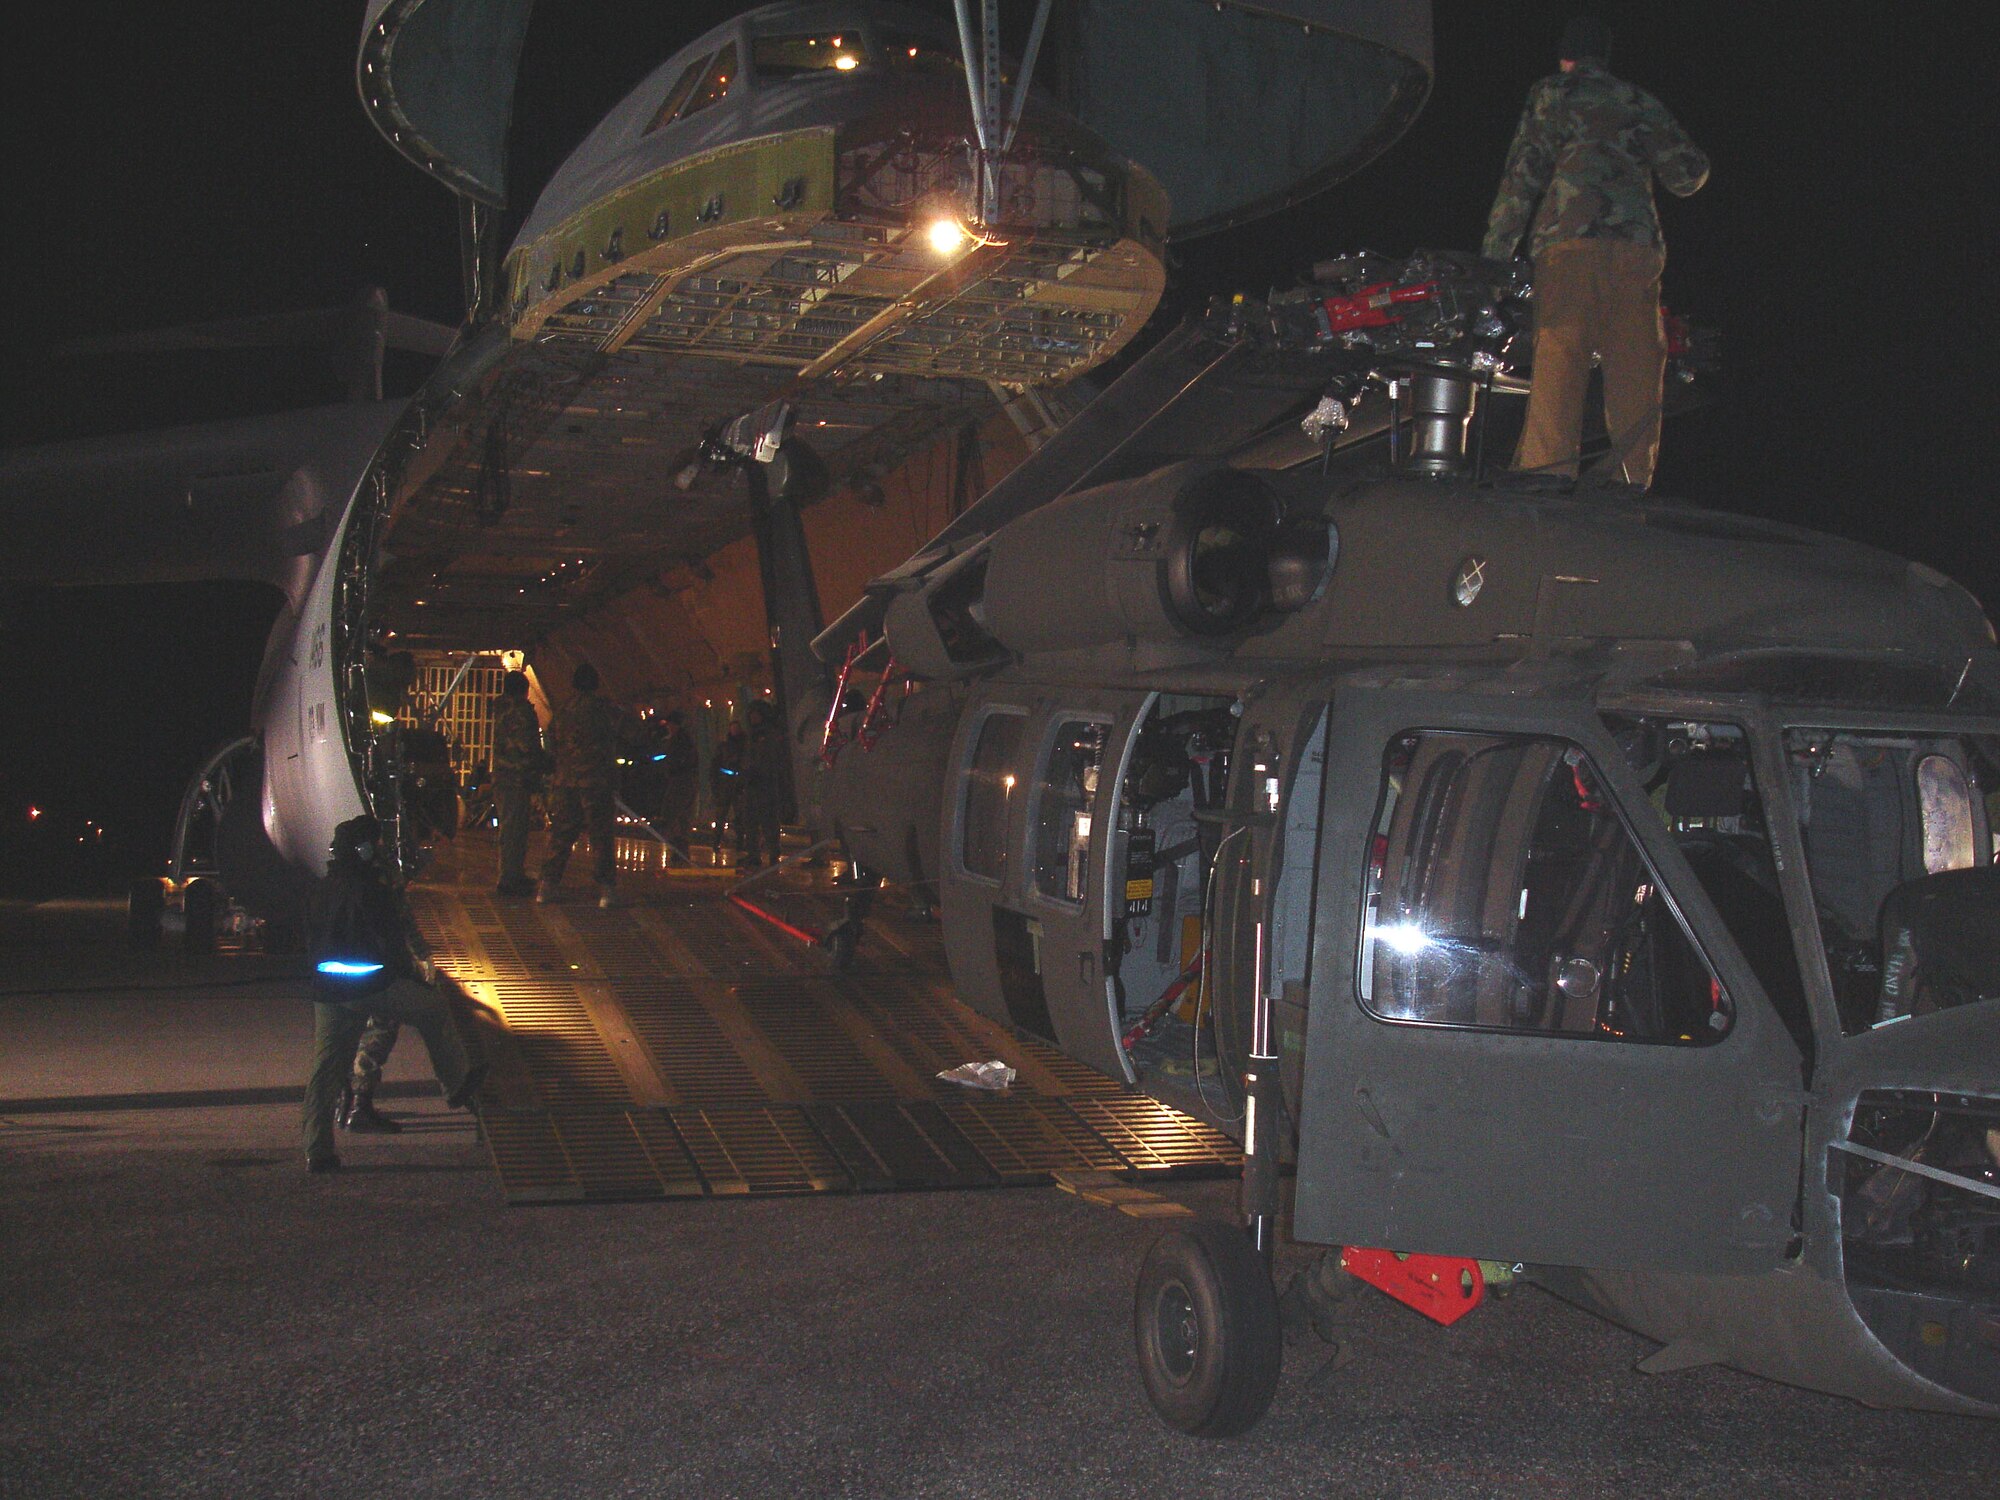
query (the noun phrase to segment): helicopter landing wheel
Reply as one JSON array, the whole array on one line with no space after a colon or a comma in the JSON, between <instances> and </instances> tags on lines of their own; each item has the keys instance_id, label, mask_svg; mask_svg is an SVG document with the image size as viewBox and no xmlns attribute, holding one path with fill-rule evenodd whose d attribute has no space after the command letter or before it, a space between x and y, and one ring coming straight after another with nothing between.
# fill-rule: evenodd
<instances>
[{"instance_id":1,"label":"helicopter landing wheel","mask_svg":"<svg viewBox=\"0 0 2000 1500\"><path fill-rule=\"evenodd\" d=\"M1261 1418L1273 1397L1282 1363L1282 1329L1274 1287L1264 1262L1241 1228L1215 1221L1201 1221L1156 1240L1141 1267L1135 1300L1135 1335L1140 1373L1155 1410L1171 1427L1196 1436L1221 1438L1243 1434Z\"/></svg>"}]
</instances>

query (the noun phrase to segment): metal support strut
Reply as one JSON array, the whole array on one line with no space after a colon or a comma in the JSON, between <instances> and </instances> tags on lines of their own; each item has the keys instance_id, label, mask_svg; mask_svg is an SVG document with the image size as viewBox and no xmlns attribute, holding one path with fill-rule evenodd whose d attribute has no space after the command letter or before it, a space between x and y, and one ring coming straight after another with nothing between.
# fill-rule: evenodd
<instances>
[{"instance_id":1,"label":"metal support strut","mask_svg":"<svg viewBox=\"0 0 2000 1500\"><path fill-rule=\"evenodd\" d=\"M1245 1113L1243 1147L1242 1210L1252 1242L1268 1266L1274 1255L1279 1206L1279 1180L1277 1156L1278 1060L1272 1045L1272 1008L1266 980L1266 923L1261 909L1262 880L1253 878L1251 894L1260 907L1253 935L1253 993L1251 1048L1244 1076Z\"/></svg>"}]
</instances>

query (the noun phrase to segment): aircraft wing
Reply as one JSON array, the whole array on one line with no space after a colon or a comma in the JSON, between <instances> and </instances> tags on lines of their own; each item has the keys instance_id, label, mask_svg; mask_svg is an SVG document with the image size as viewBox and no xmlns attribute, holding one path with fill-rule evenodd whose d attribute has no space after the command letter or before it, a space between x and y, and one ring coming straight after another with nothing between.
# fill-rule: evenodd
<instances>
[{"instance_id":1,"label":"aircraft wing","mask_svg":"<svg viewBox=\"0 0 2000 1500\"><path fill-rule=\"evenodd\" d=\"M259 417L0 452L0 581L31 584L99 584L236 579L266 581L291 590L319 551L403 405L398 402L344 405Z\"/></svg>"}]
</instances>

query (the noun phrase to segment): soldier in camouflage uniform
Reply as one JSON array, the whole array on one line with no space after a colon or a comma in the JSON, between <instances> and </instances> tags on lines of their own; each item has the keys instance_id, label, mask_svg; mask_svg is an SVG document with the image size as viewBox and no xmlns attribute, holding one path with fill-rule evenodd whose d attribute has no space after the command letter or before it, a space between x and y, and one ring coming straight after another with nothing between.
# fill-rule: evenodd
<instances>
[{"instance_id":1,"label":"soldier in camouflage uniform","mask_svg":"<svg viewBox=\"0 0 2000 1500\"><path fill-rule=\"evenodd\" d=\"M587 831L593 853L593 876L599 888L601 907L616 905L614 856L617 759L624 736L623 714L597 692L601 682L594 667L585 662L577 667L572 679L575 695L554 716L547 731L555 765L551 781L549 847L535 900L545 902L554 899L575 840Z\"/></svg>"},{"instance_id":2,"label":"soldier in camouflage uniform","mask_svg":"<svg viewBox=\"0 0 2000 1500\"><path fill-rule=\"evenodd\" d=\"M502 694L494 701L492 768L495 811L499 828L499 874L497 893L504 898L531 895L536 888L525 872L533 793L544 768L540 721L528 697L529 681L524 672L509 672L504 679Z\"/></svg>"},{"instance_id":3,"label":"soldier in camouflage uniform","mask_svg":"<svg viewBox=\"0 0 2000 1500\"><path fill-rule=\"evenodd\" d=\"M1594 469L1590 479L1643 491L1651 484L1658 450L1665 349L1658 291L1665 253L1651 186L1654 176L1676 196L1690 196L1707 181L1709 162L1656 98L1609 73L1610 31L1603 23L1581 16L1566 27L1560 49L1561 70L1531 87L1490 216L1482 253L1492 259L1510 259L1528 230L1536 309L1533 385L1526 424L1514 464L1515 469L1576 477L1583 406L1593 352L1600 362L1610 451Z\"/></svg>"}]
</instances>

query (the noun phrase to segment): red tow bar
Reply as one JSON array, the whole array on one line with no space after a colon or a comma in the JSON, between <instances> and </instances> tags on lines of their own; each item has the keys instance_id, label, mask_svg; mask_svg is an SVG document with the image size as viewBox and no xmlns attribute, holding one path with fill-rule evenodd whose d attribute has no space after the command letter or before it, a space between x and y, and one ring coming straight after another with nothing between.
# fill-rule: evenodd
<instances>
[{"instance_id":1,"label":"red tow bar","mask_svg":"<svg viewBox=\"0 0 2000 1500\"><path fill-rule=\"evenodd\" d=\"M1479 1305L1484 1296L1485 1282L1476 1259L1415 1254L1400 1256L1389 1250L1346 1247L1341 1251L1340 1266L1353 1275L1444 1326L1452 1324Z\"/></svg>"}]
</instances>

